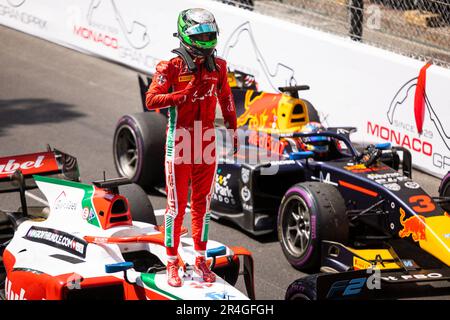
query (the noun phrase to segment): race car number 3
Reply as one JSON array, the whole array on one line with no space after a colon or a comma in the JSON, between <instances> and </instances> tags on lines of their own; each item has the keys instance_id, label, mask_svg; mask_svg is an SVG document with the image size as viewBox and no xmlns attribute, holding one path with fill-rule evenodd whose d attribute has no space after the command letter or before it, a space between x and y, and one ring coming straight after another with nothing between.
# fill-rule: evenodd
<instances>
[{"instance_id":1,"label":"race car number 3","mask_svg":"<svg viewBox=\"0 0 450 320\"><path fill-rule=\"evenodd\" d=\"M411 196L409 199L410 204L416 204L412 208L415 212L419 213L423 213L430 212L434 211L436 208L431 198L427 195L414 195L416 196Z\"/></svg>"}]
</instances>

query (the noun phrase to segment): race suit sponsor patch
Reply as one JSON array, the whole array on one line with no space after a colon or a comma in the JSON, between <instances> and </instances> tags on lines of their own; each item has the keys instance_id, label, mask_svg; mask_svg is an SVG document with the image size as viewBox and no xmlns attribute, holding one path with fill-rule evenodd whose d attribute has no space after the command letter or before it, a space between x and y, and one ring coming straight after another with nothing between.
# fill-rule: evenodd
<instances>
[{"instance_id":1,"label":"race suit sponsor patch","mask_svg":"<svg viewBox=\"0 0 450 320\"><path fill-rule=\"evenodd\" d=\"M183 75L178 77L178 82L186 82L190 81L193 77L193 75L191 74L189 75Z\"/></svg>"},{"instance_id":2,"label":"race suit sponsor patch","mask_svg":"<svg viewBox=\"0 0 450 320\"><path fill-rule=\"evenodd\" d=\"M33 226L28 231L24 238L31 241L40 243L48 245L65 251L77 256L84 258L86 257L87 242L83 240L65 232L58 230L52 229Z\"/></svg>"}]
</instances>

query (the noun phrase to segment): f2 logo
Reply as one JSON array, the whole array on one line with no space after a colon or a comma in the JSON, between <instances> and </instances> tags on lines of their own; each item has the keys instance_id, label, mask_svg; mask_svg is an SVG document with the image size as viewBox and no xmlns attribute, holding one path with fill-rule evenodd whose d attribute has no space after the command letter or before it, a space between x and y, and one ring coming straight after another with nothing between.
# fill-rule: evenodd
<instances>
[{"instance_id":1,"label":"f2 logo","mask_svg":"<svg viewBox=\"0 0 450 320\"><path fill-rule=\"evenodd\" d=\"M334 282L327 295L327 299L335 296L339 293L342 293L342 296L346 296L355 295L359 294L362 290L367 280L366 278L358 278L350 280L345 280Z\"/></svg>"},{"instance_id":2,"label":"f2 logo","mask_svg":"<svg viewBox=\"0 0 450 320\"><path fill-rule=\"evenodd\" d=\"M431 198L427 195L414 195L416 196L411 196L409 199L409 203L412 204L417 204L411 208L418 213L425 213L434 211L436 207Z\"/></svg>"}]
</instances>

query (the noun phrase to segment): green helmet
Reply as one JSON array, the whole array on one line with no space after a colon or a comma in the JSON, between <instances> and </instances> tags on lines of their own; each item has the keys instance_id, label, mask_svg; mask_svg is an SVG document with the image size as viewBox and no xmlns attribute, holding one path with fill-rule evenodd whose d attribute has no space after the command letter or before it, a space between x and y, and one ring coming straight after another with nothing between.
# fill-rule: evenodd
<instances>
[{"instance_id":1,"label":"green helmet","mask_svg":"<svg viewBox=\"0 0 450 320\"><path fill-rule=\"evenodd\" d=\"M214 17L212 13L204 9L198 8L194 8L190 9L184 10L179 14L178 21L178 37L181 41L182 45L192 54L196 56L208 56L213 53L217 44L217 35L219 31Z\"/></svg>"}]
</instances>

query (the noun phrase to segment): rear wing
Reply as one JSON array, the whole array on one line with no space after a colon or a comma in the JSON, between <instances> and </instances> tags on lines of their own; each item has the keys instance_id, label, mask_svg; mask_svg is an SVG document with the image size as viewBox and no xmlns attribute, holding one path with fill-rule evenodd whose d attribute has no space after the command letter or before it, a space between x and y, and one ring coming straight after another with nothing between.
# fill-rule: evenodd
<instances>
[{"instance_id":1,"label":"rear wing","mask_svg":"<svg viewBox=\"0 0 450 320\"><path fill-rule=\"evenodd\" d=\"M291 97L299 99L299 95L298 92L301 91L310 90L310 87L307 85L295 85L297 86L278 87L278 90L283 93L291 96Z\"/></svg>"},{"instance_id":2,"label":"rear wing","mask_svg":"<svg viewBox=\"0 0 450 320\"><path fill-rule=\"evenodd\" d=\"M76 158L61 151L48 147L47 151L35 153L10 156L4 157L0 157L0 193L18 191L35 188L37 187L35 182L32 176L37 174L44 176L49 176L62 179L76 181L80 181L79 169Z\"/></svg>"}]
</instances>

